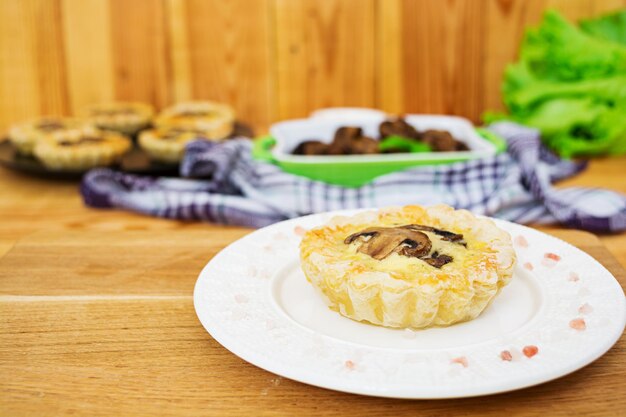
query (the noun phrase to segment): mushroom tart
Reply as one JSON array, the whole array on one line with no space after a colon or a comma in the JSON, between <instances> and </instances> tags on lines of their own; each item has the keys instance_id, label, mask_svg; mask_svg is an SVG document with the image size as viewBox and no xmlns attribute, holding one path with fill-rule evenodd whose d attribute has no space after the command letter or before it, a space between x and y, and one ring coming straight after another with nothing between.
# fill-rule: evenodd
<instances>
[{"instance_id":1,"label":"mushroom tart","mask_svg":"<svg viewBox=\"0 0 626 417\"><path fill-rule=\"evenodd\" d=\"M165 128L146 130L140 133L139 140L139 144L154 161L168 163L177 163L182 159L185 147L188 143L194 140L211 140L206 132L200 129Z\"/></svg>"},{"instance_id":2,"label":"mushroom tart","mask_svg":"<svg viewBox=\"0 0 626 417\"><path fill-rule=\"evenodd\" d=\"M516 258L509 235L487 218L478 218L466 210L456 210L444 204L430 207L410 206L361 213L353 217L336 217L327 224L310 230L304 236L300 246L301 265L307 279L324 297L332 309L349 318L387 327L419 329L434 326L446 326L476 318L511 279Z\"/></svg>"},{"instance_id":3,"label":"mushroom tart","mask_svg":"<svg viewBox=\"0 0 626 417\"><path fill-rule=\"evenodd\" d=\"M234 110L229 106L224 104L208 101L193 101L179 103L163 110L155 119L155 125L159 128L175 128L189 130L197 129L203 131L209 139L218 140L228 137L232 132L234 128L235 116Z\"/></svg>"},{"instance_id":4,"label":"mushroom tart","mask_svg":"<svg viewBox=\"0 0 626 417\"><path fill-rule=\"evenodd\" d=\"M60 132L46 137L37 143L34 149L34 155L46 166L51 169L69 171L80 171L100 166L108 166L118 161L131 147L130 139L118 133L109 131L103 131L93 128L78 131Z\"/></svg>"},{"instance_id":5,"label":"mushroom tart","mask_svg":"<svg viewBox=\"0 0 626 417\"><path fill-rule=\"evenodd\" d=\"M11 127L8 133L9 140L13 144L20 154L25 155L32 155L35 144L43 137L56 133L64 131L79 130L90 127L90 122L77 119L58 117L42 117L37 119L15 125Z\"/></svg>"},{"instance_id":6,"label":"mushroom tart","mask_svg":"<svg viewBox=\"0 0 626 417\"><path fill-rule=\"evenodd\" d=\"M149 125L154 114L153 107L145 103L131 102L112 102L108 103L103 103L93 104L87 107L83 111L83 115L96 126L101 129L115 131L125 135L132 136Z\"/></svg>"}]
</instances>

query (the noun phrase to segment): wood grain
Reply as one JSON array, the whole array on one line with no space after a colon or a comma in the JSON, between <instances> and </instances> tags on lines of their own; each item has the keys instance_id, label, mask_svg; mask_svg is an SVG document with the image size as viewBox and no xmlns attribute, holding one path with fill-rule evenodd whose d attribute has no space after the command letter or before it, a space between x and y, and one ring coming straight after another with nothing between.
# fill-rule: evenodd
<instances>
[{"instance_id":1,"label":"wood grain","mask_svg":"<svg viewBox=\"0 0 626 417\"><path fill-rule=\"evenodd\" d=\"M448 2L444 9L434 2L405 0L404 4L403 25L404 60L403 73L404 108L406 112L455 114L467 116L473 120L477 120L483 108L482 97L482 70L485 40L485 3L468 1Z\"/></svg>"},{"instance_id":2,"label":"wood grain","mask_svg":"<svg viewBox=\"0 0 626 417\"><path fill-rule=\"evenodd\" d=\"M403 61L403 49L404 43L402 29L402 0L376 1L376 40L375 95L376 107L391 114L400 114L405 110L404 101L402 69Z\"/></svg>"},{"instance_id":3,"label":"wood grain","mask_svg":"<svg viewBox=\"0 0 626 417\"><path fill-rule=\"evenodd\" d=\"M63 20L64 42L66 49L66 59L67 77L69 88L69 105L70 113L75 114L85 106L96 102L113 100L115 96L112 45L112 32L118 28L113 29L110 24L110 13L109 2L102 0L63 0Z\"/></svg>"},{"instance_id":4,"label":"wood grain","mask_svg":"<svg viewBox=\"0 0 626 417\"><path fill-rule=\"evenodd\" d=\"M0 400L0 411L5 415L63 415L72 413L82 415L291 415L344 416L433 415L500 416L507 412L515 415L536 416L547 413L551 416L596 416L619 415L626 405L625 388L621 382L626 373L620 365L626 358L626 347L623 340L598 361L574 374L544 385L516 392L483 398L437 401L406 401L357 396L316 388L276 376L246 363L224 349L205 332L195 317L191 299L147 300L12 301L0 304L2 326L0 332L0 372L11 378L2 378L0 386L5 394ZM613 401L602 401L609 389Z\"/></svg>"},{"instance_id":5,"label":"wood grain","mask_svg":"<svg viewBox=\"0 0 626 417\"><path fill-rule=\"evenodd\" d=\"M24 2L0 2L0 12L5 23L0 26L0 115L5 126L18 120L38 114L39 105L37 75L35 61L32 51L31 33L27 29L33 16L28 7L30 3Z\"/></svg>"},{"instance_id":6,"label":"wood grain","mask_svg":"<svg viewBox=\"0 0 626 417\"><path fill-rule=\"evenodd\" d=\"M88 103L115 99L147 101L160 108L178 100L212 99L233 103L241 119L263 128L277 120L304 116L317 108L331 106L375 106L394 113L415 112L459 114L478 122L484 110L502 110L500 86L505 65L515 59L526 26L537 24L546 8L555 8L571 19L579 19L626 7L626 0L400 0L236 0L232 1L204 0L9 0L0 2L0 114L0 131L17 121L43 114L72 114Z\"/></svg>"},{"instance_id":7,"label":"wood grain","mask_svg":"<svg viewBox=\"0 0 626 417\"><path fill-rule=\"evenodd\" d=\"M498 416L509 413L534 417L547 413L551 416L596 416L619 415L626 407L626 388L622 382L625 377L626 343L623 339L600 359L576 373L546 384L516 392L480 398L442 401L407 401L357 396L313 387L279 377L248 364L223 348L207 334L197 320L190 295L167 295L169 288L163 287L163 295L150 293L136 294L131 279L128 285L130 295L108 293L75 295L0 295L0 388L4 395L0 397L0 414L5 415L169 415L295 415L337 416L437 415ZM114 234L102 233L103 245L110 247L115 241L132 252L140 246L155 259L162 249L158 232L151 232L142 239L118 240ZM555 235L577 245L603 261L611 256L591 234L573 231L556 231ZM169 245L170 252L185 251L198 237L197 233L182 232ZM54 235L39 235L28 238L30 248L37 244L52 250L58 242ZM88 246L94 246L92 233L86 232L68 234L68 246L81 241ZM0 271L20 272L18 265L4 262L11 253L0 262ZM136 272L145 267L150 276L157 264L140 262L134 268ZM625 272L614 263L611 267L622 284L626 284ZM171 282L177 280L180 265L169 266ZM96 279L97 268L84 274L86 280ZM23 276L14 275L0 279L19 281ZM49 270L49 277L58 278L60 270ZM13 251L25 253L19 244Z\"/></svg>"},{"instance_id":8,"label":"wood grain","mask_svg":"<svg viewBox=\"0 0 626 417\"><path fill-rule=\"evenodd\" d=\"M324 107L341 106L374 107L374 43L374 0L327 0L323 1L307 0L298 1L276 0L274 4L275 50L276 92L276 117L280 119L304 117L314 109Z\"/></svg>"},{"instance_id":9,"label":"wood grain","mask_svg":"<svg viewBox=\"0 0 626 417\"><path fill-rule=\"evenodd\" d=\"M60 0L41 0L35 3L36 10L35 14L34 39L34 53L38 70L37 79L39 102L39 110L41 114L68 114L68 97L65 60L65 46L63 40L61 5Z\"/></svg>"},{"instance_id":10,"label":"wood grain","mask_svg":"<svg viewBox=\"0 0 626 417\"><path fill-rule=\"evenodd\" d=\"M104 295L115 294L136 295L187 295L191 294L199 271L217 252L231 242L249 233L249 229L213 226L211 231L187 231L183 233L168 231L55 231L35 233L17 242L5 256L0 259L0 295Z\"/></svg>"},{"instance_id":11,"label":"wood grain","mask_svg":"<svg viewBox=\"0 0 626 417\"><path fill-rule=\"evenodd\" d=\"M132 1L118 0L111 0L109 4L110 10L111 27L118 29L112 31L112 54L114 78L115 100L136 100L151 103L160 108L170 104L171 100L168 82L170 76L168 62L166 58L167 45L166 11L162 0L136 0Z\"/></svg>"},{"instance_id":12,"label":"wood grain","mask_svg":"<svg viewBox=\"0 0 626 417\"><path fill-rule=\"evenodd\" d=\"M187 19L187 9L185 0L166 0L168 21L169 56L171 63L171 94L174 102L189 100L193 97L192 90L192 78L190 66L190 54L188 34L186 29Z\"/></svg>"},{"instance_id":13,"label":"wood grain","mask_svg":"<svg viewBox=\"0 0 626 417\"><path fill-rule=\"evenodd\" d=\"M67 113L67 92L64 50L61 28L60 3L55 0L26 0L21 2L0 2L0 16L3 16L3 23L0 29L0 125L5 125L40 114L51 115Z\"/></svg>"},{"instance_id":14,"label":"wood grain","mask_svg":"<svg viewBox=\"0 0 626 417\"><path fill-rule=\"evenodd\" d=\"M502 79L506 65L515 61L518 57L518 50L523 38L525 28L530 25L536 25L541 19L545 6L542 0L514 1L501 0L491 0L487 6L487 15L486 22L487 32L486 47L488 54L485 61L483 74L484 80L485 109L504 110L501 94L501 82L494 82Z\"/></svg>"},{"instance_id":15,"label":"wood grain","mask_svg":"<svg viewBox=\"0 0 626 417\"><path fill-rule=\"evenodd\" d=\"M267 126L271 118L270 83L270 67L269 2L264 0L247 1L243 0L228 1L214 0L188 0L185 6L185 22L180 28L187 31L186 37L193 98L200 99L211 99L228 103L235 107L241 119L258 126Z\"/></svg>"},{"instance_id":16,"label":"wood grain","mask_svg":"<svg viewBox=\"0 0 626 417\"><path fill-rule=\"evenodd\" d=\"M597 15L610 12L621 9L626 7L626 0L603 0L601 1L593 1L591 7L591 14Z\"/></svg>"}]
</instances>

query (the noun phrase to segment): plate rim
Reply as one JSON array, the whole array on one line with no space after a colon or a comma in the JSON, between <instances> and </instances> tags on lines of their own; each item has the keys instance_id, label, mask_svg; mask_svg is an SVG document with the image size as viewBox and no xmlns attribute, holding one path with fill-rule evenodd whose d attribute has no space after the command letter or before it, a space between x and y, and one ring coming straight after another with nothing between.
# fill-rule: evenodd
<instances>
[{"instance_id":1,"label":"plate rim","mask_svg":"<svg viewBox=\"0 0 626 417\"><path fill-rule=\"evenodd\" d=\"M596 361L612 348L622 336L626 323L626 296L621 298L621 321L616 328L622 330L609 335L596 349L582 356L577 356L565 365L540 372L539 377L535 371L523 377L518 377L505 383L500 380L463 387L460 391L458 386L444 387L436 386L427 390L420 386L418 391L399 387L380 388L376 387L356 386L337 377L315 374L306 369L295 369L278 361L271 360L239 343L224 331L220 325L213 325L202 307L201 293L204 283L203 278L211 268L211 263L220 257L226 249L240 241L256 234L263 233L313 217L341 215L351 215L364 211L379 210L370 208L332 211L312 214L279 222L254 231L229 244L212 257L202 269L195 284L193 297L196 314L205 330L224 348L243 360L268 372L309 385L332 390L354 394L390 398L413 399L446 399L482 396L514 391L545 383L568 375ZM497 223L503 223L522 228L558 241L567 246L582 253L604 270L613 278L612 284L621 290L623 296L623 289L613 274L592 256L563 240L532 228L503 220L492 218ZM309 329L324 339L338 340L328 335L321 334Z\"/></svg>"}]
</instances>

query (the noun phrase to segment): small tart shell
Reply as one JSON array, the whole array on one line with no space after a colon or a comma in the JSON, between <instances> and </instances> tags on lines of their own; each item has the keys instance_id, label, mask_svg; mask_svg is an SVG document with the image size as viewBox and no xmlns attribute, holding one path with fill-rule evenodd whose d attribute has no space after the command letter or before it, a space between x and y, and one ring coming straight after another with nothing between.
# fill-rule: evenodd
<instances>
[{"instance_id":1,"label":"small tart shell","mask_svg":"<svg viewBox=\"0 0 626 417\"><path fill-rule=\"evenodd\" d=\"M27 155L32 155L36 143L42 138L49 135L65 131L76 130L78 131L82 129L88 128L92 125L87 120L59 117L43 117L26 122L13 125L8 132L9 141L13 144L20 154ZM44 128L45 125L59 125L58 127L50 128Z\"/></svg>"},{"instance_id":2,"label":"small tart shell","mask_svg":"<svg viewBox=\"0 0 626 417\"><path fill-rule=\"evenodd\" d=\"M100 166L108 166L118 161L131 147L131 140L127 137L115 132L92 129L84 132L73 132L50 135L38 142L34 149L34 155L47 167L54 170L73 171L80 171ZM92 143L92 142L83 143L79 140L84 136L102 138L101 142ZM61 143L76 142L75 144L68 146Z\"/></svg>"},{"instance_id":3,"label":"small tart shell","mask_svg":"<svg viewBox=\"0 0 626 417\"><path fill-rule=\"evenodd\" d=\"M93 124L99 128L118 132L125 135L131 136L150 125L154 115L154 111L153 107L145 103L133 102L108 102L89 105L83 109L82 115Z\"/></svg>"},{"instance_id":4,"label":"small tart shell","mask_svg":"<svg viewBox=\"0 0 626 417\"><path fill-rule=\"evenodd\" d=\"M157 128L164 128L197 129L205 132L208 138L216 140L228 137L232 132L234 128L235 114L234 110L229 106L224 104L208 101L195 101L193 102L184 102L165 109L156 117L154 123Z\"/></svg>"},{"instance_id":5,"label":"small tart shell","mask_svg":"<svg viewBox=\"0 0 626 417\"><path fill-rule=\"evenodd\" d=\"M476 217L466 210L456 210L444 204L430 207L410 206L361 213L353 217L336 217L326 225L312 229L305 234L300 246L301 266L308 280L321 292L331 308L352 319L388 327L417 329L434 326L446 326L476 318L511 279L516 258L509 234L499 228L489 219ZM380 261L357 251L359 243L344 244L345 237L370 227L394 227L409 224L422 224L464 235L467 247L442 240L432 233L427 233L433 244L433 251L453 256L453 261L439 269L431 266L417 258L403 256L395 253Z\"/></svg>"},{"instance_id":6,"label":"small tart shell","mask_svg":"<svg viewBox=\"0 0 626 417\"><path fill-rule=\"evenodd\" d=\"M152 129L141 132L139 136L138 142L140 146L150 157L154 161L169 163L176 163L181 160L184 154L185 146L190 142L196 140L211 140L206 134L200 131L182 131L173 133L171 129Z\"/></svg>"}]
</instances>

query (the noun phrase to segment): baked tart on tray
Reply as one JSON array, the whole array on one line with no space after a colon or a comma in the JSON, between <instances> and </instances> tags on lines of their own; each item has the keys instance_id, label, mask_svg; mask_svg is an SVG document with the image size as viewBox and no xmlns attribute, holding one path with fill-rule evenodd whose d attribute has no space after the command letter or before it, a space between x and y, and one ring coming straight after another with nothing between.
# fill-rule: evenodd
<instances>
[{"instance_id":1,"label":"baked tart on tray","mask_svg":"<svg viewBox=\"0 0 626 417\"><path fill-rule=\"evenodd\" d=\"M446 326L473 319L480 315L499 292L511 279L516 257L509 234L499 228L490 219L478 217L465 210L456 210L444 204L429 207L409 206L364 212L351 217L335 217L327 224L310 230L305 234L300 246L301 265L305 275L312 285L320 291L332 309L351 319L388 327L417 329L436 326Z\"/></svg>"},{"instance_id":2,"label":"baked tart on tray","mask_svg":"<svg viewBox=\"0 0 626 417\"><path fill-rule=\"evenodd\" d=\"M107 102L89 105L83 110L83 114L86 118L100 129L116 131L122 134L132 136L150 124L154 113L153 107L145 103L133 102Z\"/></svg>"},{"instance_id":3,"label":"baked tart on tray","mask_svg":"<svg viewBox=\"0 0 626 417\"><path fill-rule=\"evenodd\" d=\"M159 128L175 128L183 130L202 130L210 139L217 140L228 137L234 131L235 114L234 110L229 106L225 104L209 101L190 101L178 103L161 111L154 121L155 126Z\"/></svg>"},{"instance_id":4,"label":"baked tart on tray","mask_svg":"<svg viewBox=\"0 0 626 417\"><path fill-rule=\"evenodd\" d=\"M30 121L13 125L10 129L8 133L9 140L15 147L20 154L25 155L32 155L36 143L42 138L49 135L63 131L74 130L79 130L90 127L90 123L84 120L61 117L41 117Z\"/></svg>"},{"instance_id":5,"label":"baked tart on tray","mask_svg":"<svg viewBox=\"0 0 626 417\"><path fill-rule=\"evenodd\" d=\"M188 143L195 140L211 140L209 136L204 130L198 129L170 128L163 128L159 129L153 129L142 131L139 136L139 145L150 157L154 161L165 163L177 163L182 160L185 148Z\"/></svg>"},{"instance_id":6,"label":"baked tart on tray","mask_svg":"<svg viewBox=\"0 0 626 417\"><path fill-rule=\"evenodd\" d=\"M127 137L113 131L102 131L95 128L90 128L78 131L60 132L46 137L36 144L33 154L49 169L64 171L79 171L100 166L108 166L118 161L131 147L131 140Z\"/></svg>"}]
</instances>

